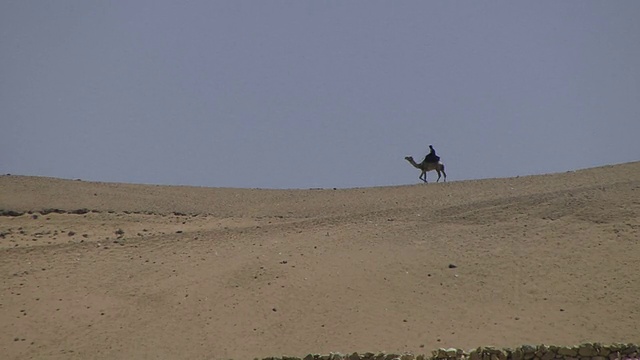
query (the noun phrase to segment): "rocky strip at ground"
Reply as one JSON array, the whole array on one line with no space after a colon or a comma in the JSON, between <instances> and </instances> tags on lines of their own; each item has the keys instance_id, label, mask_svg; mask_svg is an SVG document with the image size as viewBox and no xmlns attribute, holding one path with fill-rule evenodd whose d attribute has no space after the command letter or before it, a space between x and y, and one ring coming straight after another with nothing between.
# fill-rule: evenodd
<instances>
[{"instance_id":1,"label":"rocky strip at ground","mask_svg":"<svg viewBox=\"0 0 640 360\"><path fill-rule=\"evenodd\" d=\"M18 217L27 214L31 215L34 214L46 215L51 213L62 214L72 214L81 215L89 213L101 213L105 212L110 213L114 213L116 212L111 210L107 211L91 210L85 208L70 210L68 210L53 208L44 209L35 211L22 211L8 210L0 209L0 216L13 217ZM138 214L155 215L158 214L153 212L147 211L122 211L122 213L127 214ZM179 212L174 212L171 214L178 216L187 216L188 214L183 213Z\"/></svg>"},{"instance_id":2,"label":"rocky strip at ground","mask_svg":"<svg viewBox=\"0 0 640 360\"><path fill-rule=\"evenodd\" d=\"M302 358L285 356L279 357L266 357L261 360L640 360L638 345L634 344L615 344L605 345L598 343L585 343L577 346L525 345L513 349L509 348L481 347L467 351L455 348L446 349L442 348L432 351L431 355L398 354L386 353L355 353L350 354L332 353L327 355L309 354Z\"/></svg>"}]
</instances>

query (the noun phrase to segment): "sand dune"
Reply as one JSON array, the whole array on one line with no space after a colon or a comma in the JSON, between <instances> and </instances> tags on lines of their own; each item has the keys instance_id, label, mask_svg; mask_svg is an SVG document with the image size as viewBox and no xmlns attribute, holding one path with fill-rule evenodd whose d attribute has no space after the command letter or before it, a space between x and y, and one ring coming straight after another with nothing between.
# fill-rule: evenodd
<instances>
[{"instance_id":1,"label":"sand dune","mask_svg":"<svg viewBox=\"0 0 640 360\"><path fill-rule=\"evenodd\" d=\"M272 355L364 351L423 352L437 347L515 346L527 343L566 345L587 341L640 343L640 162L559 174L407 186L352 189L284 190L177 187L105 183L18 176L0 176L0 262L0 353L3 359L145 359L245 359Z\"/></svg>"}]
</instances>

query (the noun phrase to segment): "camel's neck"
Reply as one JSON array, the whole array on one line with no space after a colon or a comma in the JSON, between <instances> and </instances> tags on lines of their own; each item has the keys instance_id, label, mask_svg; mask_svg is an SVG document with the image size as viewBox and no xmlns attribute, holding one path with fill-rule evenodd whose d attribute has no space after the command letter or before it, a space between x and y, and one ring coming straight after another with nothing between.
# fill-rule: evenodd
<instances>
[{"instance_id":1,"label":"camel's neck","mask_svg":"<svg viewBox=\"0 0 640 360\"><path fill-rule=\"evenodd\" d=\"M419 169L421 168L419 164L418 164L412 159L408 159L406 160L410 162L410 164Z\"/></svg>"}]
</instances>

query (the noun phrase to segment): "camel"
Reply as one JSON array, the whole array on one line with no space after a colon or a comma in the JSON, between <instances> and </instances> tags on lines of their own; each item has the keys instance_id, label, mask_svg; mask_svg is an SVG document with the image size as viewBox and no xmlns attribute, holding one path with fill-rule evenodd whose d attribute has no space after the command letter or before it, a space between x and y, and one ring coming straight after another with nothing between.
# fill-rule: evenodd
<instances>
[{"instance_id":1,"label":"camel","mask_svg":"<svg viewBox=\"0 0 640 360\"><path fill-rule=\"evenodd\" d=\"M415 162L412 156L408 156L404 158L417 169L421 170L421 175L420 173L419 179L426 183L427 183L427 172L435 170L438 175L437 181L438 183L441 177L441 172L444 177L444 182L446 182L446 177L445 168L444 164L440 161L436 162L428 162L424 161L419 164Z\"/></svg>"}]
</instances>

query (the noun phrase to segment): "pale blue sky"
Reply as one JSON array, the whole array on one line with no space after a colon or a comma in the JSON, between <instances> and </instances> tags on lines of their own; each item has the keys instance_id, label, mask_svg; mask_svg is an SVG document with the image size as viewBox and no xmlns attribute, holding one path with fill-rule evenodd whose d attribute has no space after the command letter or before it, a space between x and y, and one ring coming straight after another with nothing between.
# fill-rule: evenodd
<instances>
[{"instance_id":1,"label":"pale blue sky","mask_svg":"<svg viewBox=\"0 0 640 360\"><path fill-rule=\"evenodd\" d=\"M447 166L450 181L547 173L640 160L640 1L159 1L37 1L5 0L0 2L0 172L102 181L232 187L288 188L380 186L417 183L418 172L403 159L408 154L421 160L432 143Z\"/></svg>"}]
</instances>

